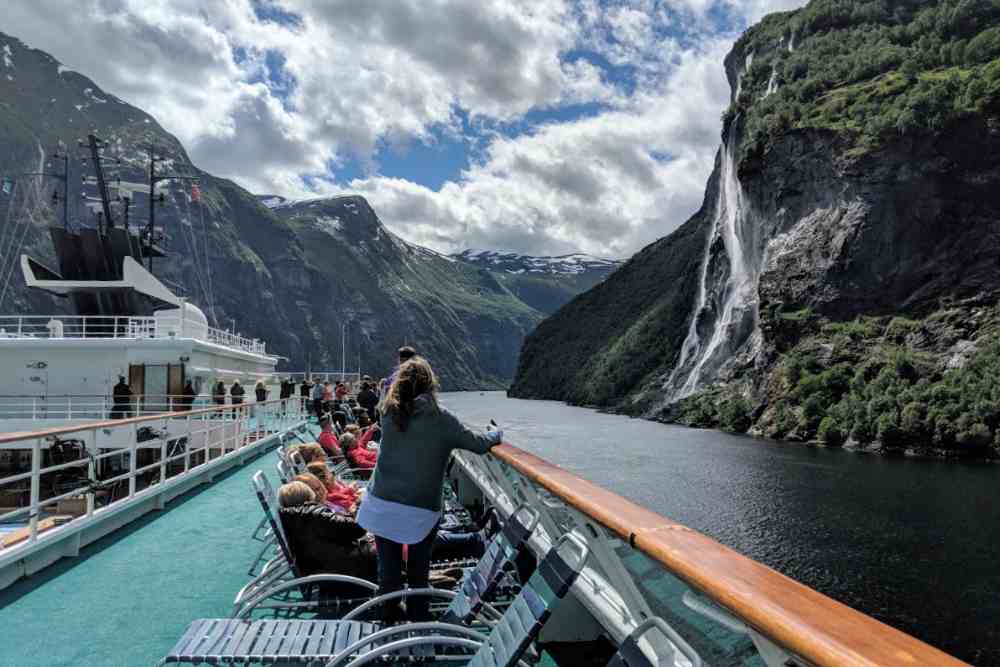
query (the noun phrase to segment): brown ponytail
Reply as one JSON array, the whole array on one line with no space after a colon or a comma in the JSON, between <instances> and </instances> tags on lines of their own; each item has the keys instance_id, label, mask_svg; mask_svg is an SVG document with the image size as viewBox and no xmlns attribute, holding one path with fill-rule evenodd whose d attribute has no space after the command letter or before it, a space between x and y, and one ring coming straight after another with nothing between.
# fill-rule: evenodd
<instances>
[{"instance_id":1,"label":"brown ponytail","mask_svg":"<svg viewBox=\"0 0 1000 667\"><path fill-rule=\"evenodd\" d=\"M397 374L384 399L381 406L382 413L390 416L399 431L406 431L409 421L413 415L414 403L416 398L423 394L429 394L432 403L436 406L435 393L438 385L437 380L432 369L427 361L421 357L415 356L400 365Z\"/></svg>"}]
</instances>

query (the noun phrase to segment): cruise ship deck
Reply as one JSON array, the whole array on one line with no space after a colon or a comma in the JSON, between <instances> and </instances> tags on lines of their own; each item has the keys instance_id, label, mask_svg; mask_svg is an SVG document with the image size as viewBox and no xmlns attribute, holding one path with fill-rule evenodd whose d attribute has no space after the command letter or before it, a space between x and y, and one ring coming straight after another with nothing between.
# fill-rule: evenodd
<instances>
[{"instance_id":1,"label":"cruise ship deck","mask_svg":"<svg viewBox=\"0 0 1000 667\"><path fill-rule=\"evenodd\" d=\"M77 558L65 559L0 591L0 617L6 630L0 646L0 666L43 667L98 665L113 667L152 665L172 646L192 618L227 616L231 610L233 593L247 583L247 571L261 545L248 537L260 521L260 507L249 488L252 474L260 469L273 471L273 454L265 454L233 469L209 486L202 486L169 503L162 511L154 512L82 550Z\"/></svg>"}]
</instances>

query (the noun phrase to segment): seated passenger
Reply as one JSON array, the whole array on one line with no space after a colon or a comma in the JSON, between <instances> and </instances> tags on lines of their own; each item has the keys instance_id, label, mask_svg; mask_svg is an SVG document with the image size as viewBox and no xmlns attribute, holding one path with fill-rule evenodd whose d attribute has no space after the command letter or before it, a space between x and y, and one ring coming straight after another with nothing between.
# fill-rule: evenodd
<instances>
[{"instance_id":1,"label":"seated passenger","mask_svg":"<svg viewBox=\"0 0 1000 667\"><path fill-rule=\"evenodd\" d=\"M298 568L303 576L324 573L340 574L374 580L377 576L377 564L373 540L369 539L365 531L348 515L340 514L317 502L314 493L305 482L293 481L280 487L278 492L280 521L288 541L290 550Z\"/></svg>"},{"instance_id":2,"label":"seated passenger","mask_svg":"<svg viewBox=\"0 0 1000 667\"><path fill-rule=\"evenodd\" d=\"M316 504L323 504L336 511L340 511L338 507L326 502L326 497L327 491L325 486L316 476L311 473L301 473L293 477L291 481L299 481L305 483L313 492Z\"/></svg>"},{"instance_id":3,"label":"seated passenger","mask_svg":"<svg viewBox=\"0 0 1000 667\"><path fill-rule=\"evenodd\" d=\"M314 442L296 446L291 451L297 451L306 465L314 461L325 461L326 457L326 451L318 444Z\"/></svg>"},{"instance_id":4,"label":"seated passenger","mask_svg":"<svg viewBox=\"0 0 1000 667\"><path fill-rule=\"evenodd\" d=\"M321 482L325 488L325 496L327 503L333 504L337 508L351 514L355 514L360 496L358 489L352 485L340 483L325 464L320 462L314 462L308 465L308 471Z\"/></svg>"},{"instance_id":5,"label":"seated passenger","mask_svg":"<svg viewBox=\"0 0 1000 667\"><path fill-rule=\"evenodd\" d=\"M333 459L337 462L344 460L344 453L339 444L338 439L334 431L332 420L326 417L320 420L321 432L318 439L318 443L324 450L327 456Z\"/></svg>"},{"instance_id":6,"label":"seated passenger","mask_svg":"<svg viewBox=\"0 0 1000 667\"><path fill-rule=\"evenodd\" d=\"M377 461L378 453L360 446L358 440L353 433L348 432L342 435L340 439L341 446L348 460L354 468L364 470L370 470L374 468Z\"/></svg>"},{"instance_id":7,"label":"seated passenger","mask_svg":"<svg viewBox=\"0 0 1000 667\"><path fill-rule=\"evenodd\" d=\"M358 440L360 446L368 450L369 443L376 442L375 436L379 434L380 428L377 424L373 424L364 430Z\"/></svg>"}]
</instances>

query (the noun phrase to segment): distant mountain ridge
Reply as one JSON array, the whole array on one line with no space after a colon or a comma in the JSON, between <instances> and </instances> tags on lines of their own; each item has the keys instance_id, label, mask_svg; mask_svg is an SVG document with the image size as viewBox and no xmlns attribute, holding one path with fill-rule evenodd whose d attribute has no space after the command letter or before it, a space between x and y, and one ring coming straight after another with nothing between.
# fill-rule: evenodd
<instances>
[{"instance_id":1,"label":"distant mountain ridge","mask_svg":"<svg viewBox=\"0 0 1000 667\"><path fill-rule=\"evenodd\" d=\"M361 369L372 374L388 372L400 344L413 344L432 361L446 390L504 387L513 375L521 340L544 316L589 285L561 276L536 276L527 285L408 242L389 232L364 197L347 196L294 201L273 195L257 197L234 183L197 169L178 140L163 129L152 116L106 92L81 73L66 69L53 57L0 32L0 175L9 176L53 168L48 157L57 145L68 146L74 155L78 139L93 131L107 142L111 185L132 196L131 225L145 225L148 202L146 146L155 144L163 170L200 178L200 198L196 201L185 181L165 181L156 188L166 201L156 214L170 257L154 262L154 273L168 283L181 286L192 301L204 307L215 325L225 328L233 321L242 334L266 339L270 351L288 358L283 367L293 370ZM60 219L49 198L56 183L21 177L11 196L0 194L0 220L11 214L23 242L10 245L10 256L26 253L52 267L57 266L47 227ZM67 313L69 303L25 287L19 272L14 269L2 311L29 314ZM80 177L94 175L75 158L70 165L71 227L96 227L96 218L79 196ZM542 293L530 303L517 295ZM25 193L31 191L30 208L25 208Z\"/></svg>"},{"instance_id":2,"label":"distant mountain ridge","mask_svg":"<svg viewBox=\"0 0 1000 667\"><path fill-rule=\"evenodd\" d=\"M454 260L474 266L492 275L518 298L540 312L548 314L554 312L579 294L602 282L622 264L618 261L576 254L555 257L547 256L532 256L485 250L467 250L450 256Z\"/></svg>"}]
</instances>

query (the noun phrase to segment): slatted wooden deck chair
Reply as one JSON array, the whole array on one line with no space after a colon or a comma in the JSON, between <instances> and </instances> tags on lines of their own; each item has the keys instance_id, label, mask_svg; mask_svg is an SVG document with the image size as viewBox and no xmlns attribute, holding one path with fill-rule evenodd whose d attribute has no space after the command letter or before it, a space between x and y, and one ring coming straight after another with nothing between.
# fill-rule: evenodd
<instances>
[{"instance_id":1,"label":"slatted wooden deck chair","mask_svg":"<svg viewBox=\"0 0 1000 667\"><path fill-rule=\"evenodd\" d=\"M439 632L438 624L409 624L382 630L346 645L325 667L360 667L390 656L396 658L414 655L427 659L454 660L458 657L451 653L441 654L427 650L442 647L465 649L476 652L464 663L469 667L512 667L520 663L525 653L537 638L550 615L569 591L586 562L589 552L588 546L573 533L561 537L542 560L519 594L485 637L482 633L477 637L469 633L462 637L452 630L446 633ZM563 551L576 550L574 562L566 560Z\"/></svg>"},{"instance_id":2,"label":"slatted wooden deck chair","mask_svg":"<svg viewBox=\"0 0 1000 667\"><path fill-rule=\"evenodd\" d=\"M418 657L424 660L461 661L475 667L513 667L537 637L547 619L569 590L586 561L589 549L577 536L565 535L551 549L518 595L488 634L460 625L437 622L407 624L385 628L373 623L349 619L335 620L295 620L203 619L193 622L160 664L255 664L314 665L328 663L328 667L367 664L389 654L396 658ZM438 646L463 648L476 654L470 658L449 652L438 655L433 649ZM575 563L567 562L562 553L567 543L576 549ZM446 591L436 592L453 596L457 595Z\"/></svg>"},{"instance_id":3,"label":"slatted wooden deck chair","mask_svg":"<svg viewBox=\"0 0 1000 667\"><path fill-rule=\"evenodd\" d=\"M469 621L489 607L488 601L505 572L524 547L539 518L537 511L525 505L515 510L502 529L493 539L477 566L466 575L459 593L435 589L409 589L374 598L338 620L255 620L248 617L269 597L310 580L319 580L323 575L282 582L270 590L250 593L232 619L203 619L193 622L163 663L195 664L210 662L217 664L238 664L260 662L298 664L321 664L349 645L382 630L382 625L358 620L369 611L387 601L418 595L449 600L449 605L441 617L450 621L431 623L425 628L436 630L439 634L469 636L483 640L487 637L478 631L455 624ZM493 609L492 617L499 619L501 615ZM423 627L411 624L410 629L418 630ZM352 578L340 577L344 582Z\"/></svg>"},{"instance_id":4,"label":"slatted wooden deck chair","mask_svg":"<svg viewBox=\"0 0 1000 667\"><path fill-rule=\"evenodd\" d=\"M657 667L661 665L674 666L702 667L703 663L696 651L672 628L662 618L650 618L639 625L621 644L606 667ZM647 644L645 652L641 645L643 641ZM649 658L650 653L654 656L655 661Z\"/></svg>"}]
</instances>

